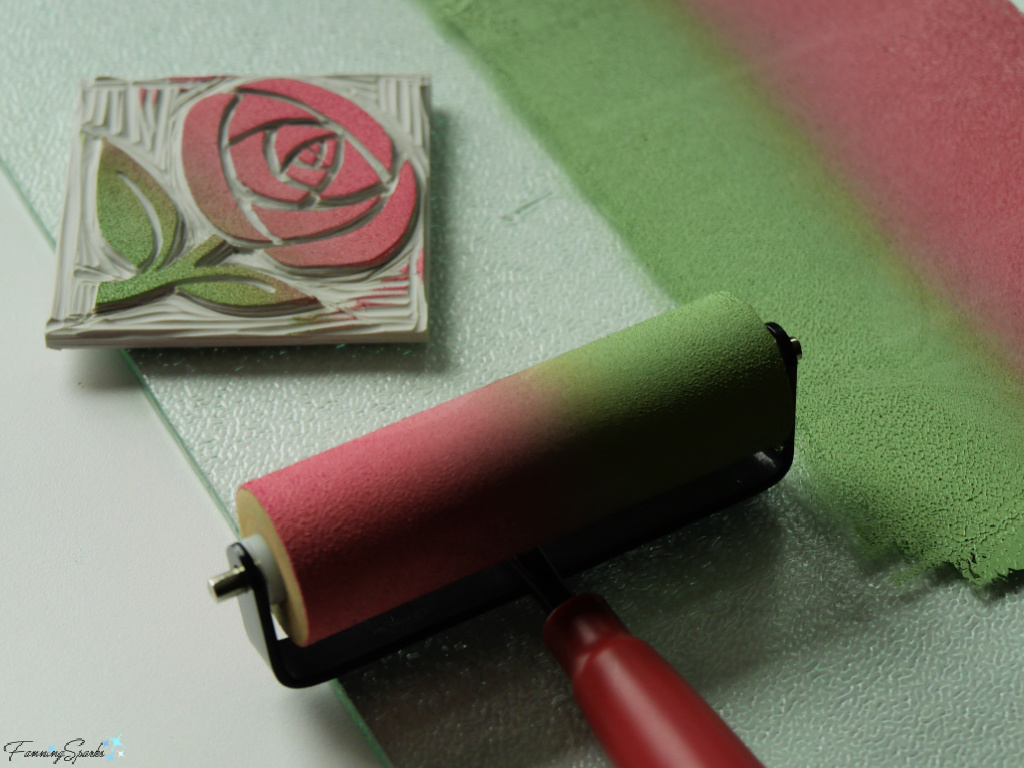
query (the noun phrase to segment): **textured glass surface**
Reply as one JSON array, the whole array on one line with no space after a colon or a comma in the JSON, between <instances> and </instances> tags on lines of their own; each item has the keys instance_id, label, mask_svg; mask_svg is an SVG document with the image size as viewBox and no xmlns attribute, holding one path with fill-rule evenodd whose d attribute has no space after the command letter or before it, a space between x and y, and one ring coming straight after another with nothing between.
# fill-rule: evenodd
<instances>
[{"instance_id":1,"label":"textured glass surface","mask_svg":"<svg viewBox=\"0 0 1024 768\"><path fill-rule=\"evenodd\" d=\"M131 78L223 73L425 72L433 80L431 342L426 346L174 350L132 353L145 383L228 517L236 484L358 435L668 307L597 212L590 209L492 91L454 42L443 38L417 4L390 0L293 5L275 2L273 1L6 4L0 70L6 83L0 156L47 230L57 234L78 80L102 74ZM789 481L764 497L594 570L576 585L603 592L637 633L647 637L717 706L769 765L1014 765L1020 753L1024 679L1016 642L1024 631L1020 593L976 593L956 579L897 584L883 566L866 567L853 556L843 536L818 523L800 493L800 465ZM538 610L526 602L502 609L369 667L344 681L349 694L395 763L401 766L599 766L604 761L576 711L564 681L540 647ZM805 365L826 365L807 338Z\"/></svg>"}]
</instances>

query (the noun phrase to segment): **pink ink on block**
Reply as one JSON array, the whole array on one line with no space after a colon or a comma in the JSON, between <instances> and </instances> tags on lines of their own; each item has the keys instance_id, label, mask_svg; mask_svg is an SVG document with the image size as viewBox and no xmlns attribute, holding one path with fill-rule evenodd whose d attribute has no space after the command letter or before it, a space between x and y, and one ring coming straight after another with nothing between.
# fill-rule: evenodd
<instances>
[{"instance_id":1,"label":"pink ink on block","mask_svg":"<svg viewBox=\"0 0 1024 768\"><path fill-rule=\"evenodd\" d=\"M131 82L103 78L84 85L79 112L81 132L74 146L53 318L47 327L47 343L53 347L94 345L131 346L422 341L426 334L425 279L419 264L426 241L425 210L429 164L425 76L339 76L301 79L224 77Z\"/></svg>"}]
</instances>

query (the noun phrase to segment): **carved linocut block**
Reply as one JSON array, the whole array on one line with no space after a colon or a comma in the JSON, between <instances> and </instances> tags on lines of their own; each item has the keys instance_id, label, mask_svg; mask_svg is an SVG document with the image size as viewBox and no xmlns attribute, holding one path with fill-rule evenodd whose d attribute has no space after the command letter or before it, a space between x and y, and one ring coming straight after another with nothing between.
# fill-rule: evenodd
<instances>
[{"instance_id":1,"label":"carved linocut block","mask_svg":"<svg viewBox=\"0 0 1024 768\"><path fill-rule=\"evenodd\" d=\"M61 237L56 297L45 339L50 347L99 345L119 347L425 341L427 318L424 269L427 232L428 134L426 76L336 76L298 79L223 77L132 82L102 78L83 84Z\"/></svg>"}]
</instances>

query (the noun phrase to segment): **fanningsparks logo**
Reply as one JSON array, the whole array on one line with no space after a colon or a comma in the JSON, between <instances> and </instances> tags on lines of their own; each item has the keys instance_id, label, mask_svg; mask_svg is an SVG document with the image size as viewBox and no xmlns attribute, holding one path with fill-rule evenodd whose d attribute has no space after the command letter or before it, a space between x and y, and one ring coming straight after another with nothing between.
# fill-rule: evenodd
<instances>
[{"instance_id":1,"label":"fanningsparks logo","mask_svg":"<svg viewBox=\"0 0 1024 768\"><path fill-rule=\"evenodd\" d=\"M25 758L42 758L51 760L55 765L62 762L75 764L78 759L101 758L108 762L125 757L124 746L120 735L100 742L95 749L86 749L86 740L82 738L70 739L60 747L55 742L45 748L35 748L32 740L19 740L7 742L2 749L7 756L10 763L17 756Z\"/></svg>"}]
</instances>

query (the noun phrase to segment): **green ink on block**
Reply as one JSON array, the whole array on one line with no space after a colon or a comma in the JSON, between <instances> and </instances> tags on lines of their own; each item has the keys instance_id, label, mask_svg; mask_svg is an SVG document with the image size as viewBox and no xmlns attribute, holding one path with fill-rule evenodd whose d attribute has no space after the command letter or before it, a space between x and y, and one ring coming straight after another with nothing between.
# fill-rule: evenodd
<instances>
[{"instance_id":1,"label":"green ink on block","mask_svg":"<svg viewBox=\"0 0 1024 768\"><path fill-rule=\"evenodd\" d=\"M227 310L238 310L274 307L279 308L317 305L316 299L269 275L242 266L217 264L234 250L219 237L212 236L183 257L159 269L155 268L142 272L127 280L102 283L98 289L96 306L99 311L111 311L130 305L144 302L176 290Z\"/></svg>"},{"instance_id":2,"label":"green ink on block","mask_svg":"<svg viewBox=\"0 0 1024 768\"><path fill-rule=\"evenodd\" d=\"M174 243L175 232L178 222L178 213L172 201L155 180L135 160L105 140L101 151L97 180L97 217L101 233L111 247L138 268L158 267L164 262Z\"/></svg>"}]
</instances>

